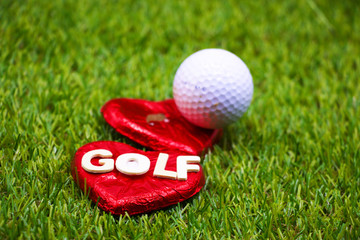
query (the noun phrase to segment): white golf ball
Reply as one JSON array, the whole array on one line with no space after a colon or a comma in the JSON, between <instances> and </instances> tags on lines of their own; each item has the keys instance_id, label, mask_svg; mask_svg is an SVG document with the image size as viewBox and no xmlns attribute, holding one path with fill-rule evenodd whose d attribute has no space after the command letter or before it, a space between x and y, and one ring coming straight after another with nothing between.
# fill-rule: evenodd
<instances>
[{"instance_id":1,"label":"white golf ball","mask_svg":"<svg viewBox=\"0 0 360 240\"><path fill-rule=\"evenodd\" d=\"M243 61L231 52L221 49L203 49L187 57L177 70L173 84L173 93L175 102L179 110L186 119L192 123L200 127L213 129L222 128L227 125L234 122L243 115L249 106L252 99L253 91L253 86L252 77L249 70Z\"/></svg>"}]
</instances>

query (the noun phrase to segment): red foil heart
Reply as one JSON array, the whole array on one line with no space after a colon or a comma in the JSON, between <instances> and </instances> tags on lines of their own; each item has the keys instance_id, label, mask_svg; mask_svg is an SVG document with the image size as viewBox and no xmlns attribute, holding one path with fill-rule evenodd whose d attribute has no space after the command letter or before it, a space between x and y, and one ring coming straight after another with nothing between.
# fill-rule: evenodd
<instances>
[{"instance_id":1,"label":"red foil heart","mask_svg":"<svg viewBox=\"0 0 360 240\"><path fill-rule=\"evenodd\" d=\"M200 172L189 172L187 180L183 181L160 178L153 176L154 168L160 151L152 151L145 152L134 148L128 145L121 143L109 141L100 141L87 144L78 149L75 155L72 165L72 173L73 177L82 190L87 194L89 191L89 197L102 209L116 215L128 212L129 215L139 214L155 210L169 206L185 200L198 193L205 183L203 172L200 165ZM147 156L150 160L150 168L148 172L142 175L136 176L130 176L119 172L115 167L113 171L106 173L90 173L84 170L81 165L82 158L88 151L102 149L109 150L113 155L111 158L115 160L120 155L126 153L138 153ZM165 170L176 171L176 157L183 154L178 151L167 150L160 153L170 154ZM94 158L91 164L98 165L99 158Z\"/></svg>"},{"instance_id":2,"label":"red foil heart","mask_svg":"<svg viewBox=\"0 0 360 240\"><path fill-rule=\"evenodd\" d=\"M148 100L120 98L121 99L114 99L109 101L102 107L101 111L106 121L120 133L137 142L144 146L149 147L155 150L167 150L172 149L192 154L199 155L205 150L211 147L221 136L222 130L203 129L192 124L185 119L178 110L173 99L158 102L146 101Z\"/></svg>"}]
</instances>

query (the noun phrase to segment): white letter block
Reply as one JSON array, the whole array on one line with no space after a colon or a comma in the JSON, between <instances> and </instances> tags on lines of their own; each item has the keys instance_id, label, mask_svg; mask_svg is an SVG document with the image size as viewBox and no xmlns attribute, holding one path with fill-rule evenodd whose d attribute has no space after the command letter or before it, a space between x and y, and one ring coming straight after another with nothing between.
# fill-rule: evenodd
<instances>
[{"instance_id":1,"label":"white letter block","mask_svg":"<svg viewBox=\"0 0 360 240\"><path fill-rule=\"evenodd\" d=\"M153 176L164 178L172 179L176 179L177 177L177 173L173 171L171 171L165 170L165 169L169 155L164 153L160 153L158 157L157 161L153 174Z\"/></svg>"},{"instance_id":2,"label":"white letter block","mask_svg":"<svg viewBox=\"0 0 360 240\"><path fill-rule=\"evenodd\" d=\"M200 165L190 164L187 163L200 163L200 157L198 156L178 156L177 159L177 179L180 180L187 180L187 172L196 172L200 171Z\"/></svg>"},{"instance_id":3,"label":"white letter block","mask_svg":"<svg viewBox=\"0 0 360 240\"><path fill-rule=\"evenodd\" d=\"M104 173L112 171L114 168L114 160L108 157L112 157L112 153L110 151L102 149L96 149L98 150L93 150L88 152L82 157L81 164L82 167L85 171L93 173ZM108 159L101 159L100 158L99 163L101 166L92 165L91 160L96 157L105 157Z\"/></svg>"},{"instance_id":4,"label":"white letter block","mask_svg":"<svg viewBox=\"0 0 360 240\"><path fill-rule=\"evenodd\" d=\"M127 153L119 156L116 161L116 166L117 170L127 175L141 175L145 173L149 170L150 166L150 162L149 158L143 155L134 153Z\"/></svg>"}]
</instances>

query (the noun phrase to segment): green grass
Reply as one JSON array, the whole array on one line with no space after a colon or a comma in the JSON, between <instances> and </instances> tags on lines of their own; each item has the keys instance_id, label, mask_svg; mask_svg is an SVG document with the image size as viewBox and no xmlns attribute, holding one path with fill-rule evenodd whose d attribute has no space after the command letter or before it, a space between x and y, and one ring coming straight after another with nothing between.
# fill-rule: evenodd
<instances>
[{"instance_id":1,"label":"green grass","mask_svg":"<svg viewBox=\"0 0 360 240\"><path fill-rule=\"evenodd\" d=\"M72 1L68 0L38 1L2 0L0 4L0 203L0 238L46 238L95 238L170 238L229 239L238 238L309 239L355 239L360 237L360 10L357 1L302 0L298 1L156 1ZM207 181L202 191L192 199L172 207L144 215L115 217L101 211L76 186L70 174L70 166L73 155L80 146L92 141L107 140L133 143L115 132L103 119L99 110L108 99L122 97L161 100L172 97L172 83L175 71L183 60L193 52L208 47L225 48L241 57L249 67L253 76L255 89L253 101L247 113L236 123L227 128L221 141L203 161Z\"/></svg>"}]
</instances>

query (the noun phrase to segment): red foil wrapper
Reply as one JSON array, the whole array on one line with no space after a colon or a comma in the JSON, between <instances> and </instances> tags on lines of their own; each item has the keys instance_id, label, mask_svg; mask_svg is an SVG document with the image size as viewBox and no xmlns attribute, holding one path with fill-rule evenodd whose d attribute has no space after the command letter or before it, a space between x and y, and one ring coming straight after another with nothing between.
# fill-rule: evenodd
<instances>
[{"instance_id":1,"label":"red foil wrapper","mask_svg":"<svg viewBox=\"0 0 360 240\"><path fill-rule=\"evenodd\" d=\"M89 191L89 196L100 208L113 214L123 214L126 212L131 215L148 212L169 206L185 200L191 197L201 190L204 184L204 174L200 165L200 172L189 172L187 180L183 181L154 177L153 173L158 156L160 151L151 151L145 152L134 148L128 145L121 143L109 141L100 141L87 144L78 149L75 155L72 165L72 176L86 195ZM84 170L81 165L82 158L88 151L102 149L109 150L113 155L111 158L115 161L118 156L125 153L138 153L147 156L150 160L150 167L149 171L142 175L134 176L125 175L117 170L115 167L113 171L106 173L90 173ZM180 151L172 150L161 151L161 153L170 154L165 170L176 171L176 157L185 154ZM98 165L99 158L94 158L91 164Z\"/></svg>"},{"instance_id":2,"label":"red foil wrapper","mask_svg":"<svg viewBox=\"0 0 360 240\"><path fill-rule=\"evenodd\" d=\"M101 111L106 121L120 133L137 142L146 147L156 150L167 150L171 149L191 154L199 155L205 150L209 148L219 139L222 134L222 130L214 130L201 128L192 124L185 119L178 110L173 99L156 102L138 99L133 99L121 98L108 101L102 108Z\"/></svg>"}]
</instances>

